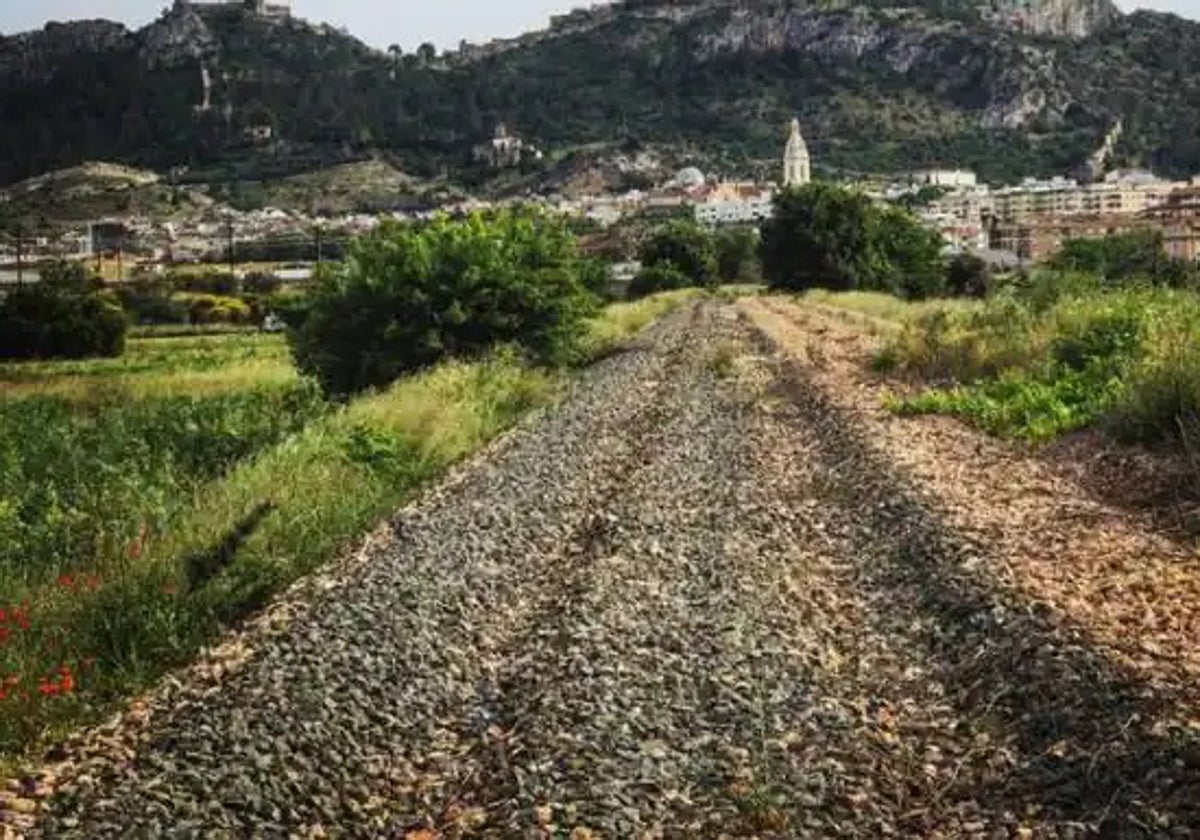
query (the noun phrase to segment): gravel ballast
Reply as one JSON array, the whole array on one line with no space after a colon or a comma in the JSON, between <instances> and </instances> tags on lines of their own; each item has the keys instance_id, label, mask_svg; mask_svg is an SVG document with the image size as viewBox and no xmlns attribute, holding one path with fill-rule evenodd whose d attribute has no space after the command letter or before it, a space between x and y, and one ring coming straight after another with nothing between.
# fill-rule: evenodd
<instances>
[{"instance_id":1,"label":"gravel ballast","mask_svg":"<svg viewBox=\"0 0 1200 840\"><path fill-rule=\"evenodd\" d=\"M188 680L152 697L139 725L116 725L78 742L33 835L50 838L156 837L641 838L796 837L1083 837L1105 825L1118 836L1187 836L1186 771L1154 786L1135 778L1126 796L1113 780L1131 746L1093 733L1093 763L1058 760L1050 691L1067 707L1116 696L1140 719L1122 732L1148 732L1157 709L1137 684L1123 683L1083 636L1060 629L968 564L974 547L958 544L930 505L910 492L805 377L802 364L781 356L729 306L707 301L677 312L586 375L562 404L528 421L501 445L397 515L390 529L283 623L245 635L246 655L218 679ZM1137 758L1183 762L1185 745L1174 742L1160 754L1144 743ZM1096 728L1116 719L1105 710Z\"/></svg>"}]
</instances>

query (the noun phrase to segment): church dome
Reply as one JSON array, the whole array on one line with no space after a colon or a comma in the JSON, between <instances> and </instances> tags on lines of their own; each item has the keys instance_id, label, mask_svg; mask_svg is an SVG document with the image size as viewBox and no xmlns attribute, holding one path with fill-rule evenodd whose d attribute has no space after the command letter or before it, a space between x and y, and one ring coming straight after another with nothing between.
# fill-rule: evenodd
<instances>
[{"instance_id":1,"label":"church dome","mask_svg":"<svg viewBox=\"0 0 1200 840\"><path fill-rule=\"evenodd\" d=\"M706 181L705 175L698 168L692 167L688 167L679 171L672 180L671 184L678 187L687 188L702 186Z\"/></svg>"}]
</instances>

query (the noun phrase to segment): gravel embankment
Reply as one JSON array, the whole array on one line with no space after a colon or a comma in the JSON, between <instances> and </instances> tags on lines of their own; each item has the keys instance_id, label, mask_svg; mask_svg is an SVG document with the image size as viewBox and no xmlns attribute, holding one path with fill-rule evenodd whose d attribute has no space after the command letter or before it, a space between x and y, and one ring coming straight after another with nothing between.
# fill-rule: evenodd
<instances>
[{"instance_id":1,"label":"gravel embankment","mask_svg":"<svg viewBox=\"0 0 1200 840\"><path fill-rule=\"evenodd\" d=\"M916 494L891 491L903 483L795 367L782 366L729 306L706 303L669 317L626 352L596 367L565 403L530 422L505 446L397 517L394 534L282 630L250 640L251 656L219 682L172 690L138 733L90 743L37 829L46 838L245 836L455 838L982 837L1085 837L1122 762L1124 742L1097 741L1093 765L1054 765L1055 720L1045 694L1063 688L1065 703L1081 703L1081 692L1117 692L1106 666L1079 636L1067 636L1036 615L1009 621L1022 606L961 565L967 557ZM1185 820L1180 799L1162 798L1164 820ZM1153 710L1131 687L1125 709L1153 717ZM1015 677L1026 680L1012 696L995 693ZM1122 817L1149 818L1125 797ZM1127 820L1113 836L1140 836ZM1072 801L1060 786L1074 782L1081 790Z\"/></svg>"}]
</instances>

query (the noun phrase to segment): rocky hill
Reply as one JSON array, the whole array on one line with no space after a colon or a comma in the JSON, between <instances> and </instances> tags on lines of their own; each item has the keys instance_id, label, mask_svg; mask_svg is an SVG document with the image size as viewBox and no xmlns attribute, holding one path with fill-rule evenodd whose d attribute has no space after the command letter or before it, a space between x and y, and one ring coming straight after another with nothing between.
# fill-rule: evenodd
<instances>
[{"instance_id":1,"label":"rocky hill","mask_svg":"<svg viewBox=\"0 0 1200 840\"><path fill-rule=\"evenodd\" d=\"M256 14L241 3L178 3L140 32L101 20L51 26L39 32L0 38L0 101L7 124L0 136L0 184L89 159L111 159L161 169L180 167L185 180L261 179L386 153L416 177L486 179L470 150L501 121L551 155L598 143L702 150L727 171L776 157L785 120L799 114L819 171L889 170L936 164L971 165L993 179L1070 170L1086 162L1118 120L1124 127L1113 153L1115 163L1151 165L1175 174L1200 172L1200 24L1147 11L1124 16L1107 0L865 0L625 0L558 18L546 31L437 56L429 48L412 55L375 51L342 31L277 15Z\"/></svg>"}]
</instances>

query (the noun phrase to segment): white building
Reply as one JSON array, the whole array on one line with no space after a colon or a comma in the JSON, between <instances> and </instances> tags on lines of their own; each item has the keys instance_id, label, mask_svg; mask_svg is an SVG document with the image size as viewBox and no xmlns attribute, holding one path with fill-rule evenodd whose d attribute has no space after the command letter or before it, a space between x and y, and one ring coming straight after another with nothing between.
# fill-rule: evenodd
<instances>
[{"instance_id":1,"label":"white building","mask_svg":"<svg viewBox=\"0 0 1200 840\"><path fill-rule=\"evenodd\" d=\"M977 186L977 175L973 171L956 169L952 170L933 169L914 173L913 180L919 185L954 188L971 188Z\"/></svg>"},{"instance_id":2,"label":"white building","mask_svg":"<svg viewBox=\"0 0 1200 840\"><path fill-rule=\"evenodd\" d=\"M712 186L703 200L696 203L694 208L696 221L709 225L738 224L757 224L772 218L774 191L771 187L754 183L736 182L724 182Z\"/></svg>"},{"instance_id":3,"label":"white building","mask_svg":"<svg viewBox=\"0 0 1200 840\"><path fill-rule=\"evenodd\" d=\"M783 183L785 187L798 187L807 184L811 181L811 162L807 146L801 134L799 120L794 118L791 123L789 136L785 147Z\"/></svg>"}]
</instances>

